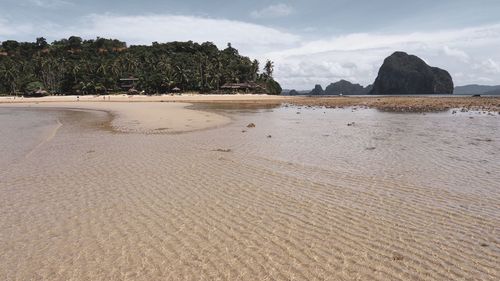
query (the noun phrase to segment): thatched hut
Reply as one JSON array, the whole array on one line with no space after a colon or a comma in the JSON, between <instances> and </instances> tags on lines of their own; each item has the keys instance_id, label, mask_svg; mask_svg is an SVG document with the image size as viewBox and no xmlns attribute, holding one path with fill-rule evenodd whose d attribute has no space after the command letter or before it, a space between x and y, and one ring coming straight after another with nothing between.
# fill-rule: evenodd
<instances>
[{"instance_id":1,"label":"thatched hut","mask_svg":"<svg viewBox=\"0 0 500 281\"><path fill-rule=\"evenodd\" d=\"M128 91L131 89L135 89L136 85L139 80L139 79L134 77L131 77L127 78L122 78L119 80L120 88L124 91Z\"/></svg>"},{"instance_id":2,"label":"thatched hut","mask_svg":"<svg viewBox=\"0 0 500 281\"><path fill-rule=\"evenodd\" d=\"M253 92L261 92L264 90L261 85L258 84L254 82L248 82L246 83L228 83L224 84L221 88L221 90L225 91L236 92L244 92L248 93Z\"/></svg>"},{"instance_id":3,"label":"thatched hut","mask_svg":"<svg viewBox=\"0 0 500 281\"><path fill-rule=\"evenodd\" d=\"M47 96L50 94L47 91L40 88L38 90L27 93L26 94L27 97L40 97Z\"/></svg>"},{"instance_id":4,"label":"thatched hut","mask_svg":"<svg viewBox=\"0 0 500 281\"><path fill-rule=\"evenodd\" d=\"M128 89L127 93L130 95L134 95L139 94L139 91L138 90L134 88L129 88L131 89Z\"/></svg>"}]
</instances>

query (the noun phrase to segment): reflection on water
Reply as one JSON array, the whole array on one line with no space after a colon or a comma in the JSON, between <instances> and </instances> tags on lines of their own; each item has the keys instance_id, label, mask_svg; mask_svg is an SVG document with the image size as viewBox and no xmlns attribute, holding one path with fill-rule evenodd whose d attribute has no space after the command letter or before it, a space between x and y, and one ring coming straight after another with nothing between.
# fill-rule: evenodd
<instances>
[{"instance_id":1,"label":"reflection on water","mask_svg":"<svg viewBox=\"0 0 500 281\"><path fill-rule=\"evenodd\" d=\"M269 108L195 105L204 110L212 110L230 116L234 122L221 128L174 135L115 134L92 126L109 121L106 114L46 110L0 109L0 140L3 158L0 165L0 280L408 280L499 280L500 194L499 189L500 117L474 113L393 114L369 109L330 109L287 106ZM58 119L62 125L54 137L40 145L57 127ZM29 158L23 156L34 149Z\"/></svg>"},{"instance_id":2,"label":"reflection on water","mask_svg":"<svg viewBox=\"0 0 500 281\"><path fill-rule=\"evenodd\" d=\"M216 112L220 114L232 114L232 115L240 113L257 113L270 112L274 109L282 107L281 104L270 104L248 103L236 103L200 103L192 105L187 107L189 109L199 110L210 111Z\"/></svg>"}]
</instances>

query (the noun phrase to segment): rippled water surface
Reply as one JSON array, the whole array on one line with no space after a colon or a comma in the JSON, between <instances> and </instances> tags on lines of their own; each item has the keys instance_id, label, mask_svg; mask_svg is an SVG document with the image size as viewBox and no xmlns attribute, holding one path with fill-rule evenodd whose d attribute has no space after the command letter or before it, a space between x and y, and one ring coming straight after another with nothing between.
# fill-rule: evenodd
<instances>
[{"instance_id":1,"label":"rippled water surface","mask_svg":"<svg viewBox=\"0 0 500 281\"><path fill-rule=\"evenodd\" d=\"M57 123L57 113L53 111L46 111L45 113L35 110L25 110L5 108L0 108L0 150L1 157L0 164L3 169L14 161L21 159L37 146L43 139L49 135L51 130Z\"/></svg>"},{"instance_id":2,"label":"rippled water surface","mask_svg":"<svg viewBox=\"0 0 500 281\"><path fill-rule=\"evenodd\" d=\"M233 122L224 127L176 135L155 135L112 133L95 126L107 117L102 113L0 108L0 141L3 157L0 162L0 280L382 280L498 280L500 251L500 116L473 112L464 113L398 114L366 109L337 109L286 107L259 109L197 105L204 110L212 110L232 118Z\"/></svg>"}]
</instances>

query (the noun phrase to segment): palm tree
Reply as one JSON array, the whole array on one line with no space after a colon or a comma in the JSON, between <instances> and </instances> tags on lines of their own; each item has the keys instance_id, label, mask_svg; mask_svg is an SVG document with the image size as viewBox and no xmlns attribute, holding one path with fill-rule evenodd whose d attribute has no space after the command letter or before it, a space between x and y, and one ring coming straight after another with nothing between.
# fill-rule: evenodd
<instances>
[{"instance_id":1,"label":"palm tree","mask_svg":"<svg viewBox=\"0 0 500 281\"><path fill-rule=\"evenodd\" d=\"M255 81L257 80L257 78L260 66L259 65L259 61L255 59L252 63L252 80Z\"/></svg>"},{"instance_id":2,"label":"palm tree","mask_svg":"<svg viewBox=\"0 0 500 281\"><path fill-rule=\"evenodd\" d=\"M185 87L188 83L188 79L185 70L178 66L175 67L175 72L174 77L176 84L177 84L182 87L185 88L184 85Z\"/></svg>"},{"instance_id":3,"label":"palm tree","mask_svg":"<svg viewBox=\"0 0 500 281\"><path fill-rule=\"evenodd\" d=\"M267 61L264 67L265 73L267 76L272 78L274 70L274 64L271 60L267 60Z\"/></svg>"},{"instance_id":4,"label":"palm tree","mask_svg":"<svg viewBox=\"0 0 500 281\"><path fill-rule=\"evenodd\" d=\"M122 74L122 67L119 59L115 59L110 65L110 70L111 74L116 78L119 78Z\"/></svg>"},{"instance_id":5,"label":"palm tree","mask_svg":"<svg viewBox=\"0 0 500 281\"><path fill-rule=\"evenodd\" d=\"M79 64L78 63L74 63L71 67L71 72L74 79L74 82L77 82L77 78L81 69Z\"/></svg>"},{"instance_id":6,"label":"palm tree","mask_svg":"<svg viewBox=\"0 0 500 281\"><path fill-rule=\"evenodd\" d=\"M10 60L5 63L0 65L0 76L10 88L10 93L15 94L17 95L18 83L18 79L20 71L16 64Z\"/></svg>"},{"instance_id":7,"label":"palm tree","mask_svg":"<svg viewBox=\"0 0 500 281\"><path fill-rule=\"evenodd\" d=\"M107 71L108 67L107 63L105 61L101 61L100 63L99 61L98 67L96 71L97 74L103 76L103 77L107 75Z\"/></svg>"}]
</instances>

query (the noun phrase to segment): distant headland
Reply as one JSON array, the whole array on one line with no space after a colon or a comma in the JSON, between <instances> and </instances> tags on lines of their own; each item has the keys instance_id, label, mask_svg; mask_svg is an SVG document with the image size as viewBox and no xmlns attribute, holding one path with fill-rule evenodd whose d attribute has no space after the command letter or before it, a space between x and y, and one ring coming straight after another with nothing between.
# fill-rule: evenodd
<instances>
[{"instance_id":1,"label":"distant headland","mask_svg":"<svg viewBox=\"0 0 500 281\"><path fill-rule=\"evenodd\" d=\"M37 38L35 42L19 42L12 40L2 41L0 50L0 94L32 96L77 94L78 95L120 92L154 94L191 91L213 93L247 92L277 95L282 92L281 86L273 78L273 61L266 61L262 73L259 62L242 55L229 43L225 49L219 50L217 46L210 42L200 44L190 41L186 42L154 43L149 46L132 46L128 47L126 43L115 39L98 38L94 40L84 40L76 35L71 37L49 43L43 38Z\"/></svg>"},{"instance_id":2,"label":"distant headland","mask_svg":"<svg viewBox=\"0 0 500 281\"><path fill-rule=\"evenodd\" d=\"M386 58L379 70L378 75L374 83L364 87L358 84L354 84L345 80L341 80L331 84L324 90L320 85L316 85L311 92L298 92L293 90L286 93L290 95L304 94L313 95L420 95L439 94L444 95L453 94L454 88L454 84L451 75L445 70L435 67L430 66L417 56L398 51Z\"/></svg>"},{"instance_id":3,"label":"distant headland","mask_svg":"<svg viewBox=\"0 0 500 281\"><path fill-rule=\"evenodd\" d=\"M385 60L379 71L378 75L374 83L365 87L343 79L330 84L324 90L321 85L317 84L312 90L308 91L284 90L283 95L290 95L327 96L358 95L448 95L452 94L457 95L500 95L500 86L468 85L455 87L451 75L445 70L427 65L424 61L416 56L407 54L403 52L395 52Z\"/></svg>"}]
</instances>

